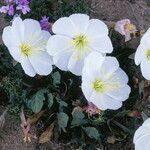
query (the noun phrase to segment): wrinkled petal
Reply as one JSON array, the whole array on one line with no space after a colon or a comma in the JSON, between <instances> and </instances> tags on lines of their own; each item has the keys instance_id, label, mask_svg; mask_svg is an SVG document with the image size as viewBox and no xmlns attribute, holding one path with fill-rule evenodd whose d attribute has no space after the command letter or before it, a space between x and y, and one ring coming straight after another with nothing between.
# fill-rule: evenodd
<instances>
[{"instance_id":1,"label":"wrinkled petal","mask_svg":"<svg viewBox=\"0 0 150 150\"><path fill-rule=\"evenodd\" d=\"M2 37L4 44L8 47L12 46L11 37L11 28L12 27L8 26L4 28L3 32Z\"/></svg>"},{"instance_id":2,"label":"wrinkled petal","mask_svg":"<svg viewBox=\"0 0 150 150\"><path fill-rule=\"evenodd\" d=\"M77 33L84 34L85 33L89 24L89 16L85 14L74 14L70 16L69 17L73 23L76 28L76 33L79 34Z\"/></svg>"},{"instance_id":3,"label":"wrinkled petal","mask_svg":"<svg viewBox=\"0 0 150 150\"><path fill-rule=\"evenodd\" d=\"M42 75L47 75L51 73L52 69L52 59L48 54L48 53L43 51L42 53L42 51L38 53L30 56L29 59L33 67L37 74Z\"/></svg>"},{"instance_id":4,"label":"wrinkled petal","mask_svg":"<svg viewBox=\"0 0 150 150\"><path fill-rule=\"evenodd\" d=\"M121 107L122 105L122 103L118 101L116 101L111 97L104 94L98 94L94 92L93 91L91 98L90 96L90 101L95 105L101 110L103 110L110 109L115 110Z\"/></svg>"},{"instance_id":5,"label":"wrinkled petal","mask_svg":"<svg viewBox=\"0 0 150 150\"><path fill-rule=\"evenodd\" d=\"M41 28L39 22L35 20L31 19L25 19L23 22L25 29L24 33L25 31L25 35L24 40L27 41L31 41L32 39L36 39L35 38L39 33L40 31L41 33Z\"/></svg>"},{"instance_id":6,"label":"wrinkled petal","mask_svg":"<svg viewBox=\"0 0 150 150\"><path fill-rule=\"evenodd\" d=\"M141 44L142 45L139 45L135 54L135 64L138 65L141 63L141 62L145 57L144 51L149 49L145 49L147 48L145 46Z\"/></svg>"},{"instance_id":7,"label":"wrinkled petal","mask_svg":"<svg viewBox=\"0 0 150 150\"><path fill-rule=\"evenodd\" d=\"M92 19L89 21L89 25L86 32L86 35L89 37L95 38L100 37L104 37L102 36L108 35L108 28L105 23L100 20L96 19Z\"/></svg>"},{"instance_id":8,"label":"wrinkled petal","mask_svg":"<svg viewBox=\"0 0 150 150\"><path fill-rule=\"evenodd\" d=\"M15 47L9 47L8 49L11 55L17 62L21 62L21 56L20 49L19 48L14 46Z\"/></svg>"},{"instance_id":9,"label":"wrinkled petal","mask_svg":"<svg viewBox=\"0 0 150 150\"><path fill-rule=\"evenodd\" d=\"M109 92L105 94L113 98L114 100L115 98L114 102L116 100L123 101L127 100L131 91L130 87L127 85L123 87L113 91L109 91L111 92L107 91Z\"/></svg>"},{"instance_id":10,"label":"wrinkled petal","mask_svg":"<svg viewBox=\"0 0 150 150\"><path fill-rule=\"evenodd\" d=\"M97 77L97 73L98 73L102 70L100 69L105 59L105 57L103 57L100 53L96 52L93 52L91 53L85 58L84 63L84 67L82 73L82 74L85 78L88 73L89 77L91 77L91 79L95 78L96 75Z\"/></svg>"},{"instance_id":11,"label":"wrinkled petal","mask_svg":"<svg viewBox=\"0 0 150 150\"><path fill-rule=\"evenodd\" d=\"M92 49L102 53L111 53L113 51L113 47L110 39L107 35L105 36L95 38L91 38L90 43L91 44L89 44Z\"/></svg>"},{"instance_id":12,"label":"wrinkled petal","mask_svg":"<svg viewBox=\"0 0 150 150\"><path fill-rule=\"evenodd\" d=\"M92 90L90 86L89 88L89 84L88 84L84 82L85 83L82 83L81 87L86 99L89 101L90 101L90 96L91 96L93 91Z\"/></svg>"},{"instance_id":13,"label":"wrinkled petal","mask_svg":"<svg viewBox=\"0 0 150 150\"><path fill-rule=\"evenodd\" d=\"M105 61L104 59L103 63L101 67L101 71L100 69L99 73L100 71L99 76L105 80L106 80L111 77L114 72L118 69L119 69L119 64L116 58L114 57L105 57Z\"/></svg>"},{"instance_id":14,"label":"wrinkled petal","mask_svg":"<svg viewBox=\"0 0 150 150\"><path fill-rule=\"evenodd\" d=\"M70 41L71 43L71 38L69 38L65 36L57 35L53 35L55 36L51 36L48 41L47 44L47 52L52 56L56 55L58 53L63 51L67 51L69 48L71 51L71 46L72 48Z\"/></svg>"},{"instance_id":15,"label":"wrinkled petal","mask_svg":"<svg viewBox=\"0 0 150 150\"><path fill-rule=\"evenodd\" d=\"M150 137L150 136L147 136L143 138L140 140L140 142L135 143L135 150L149 150L150 146L150 139L149 141Z\"/></svg>"},{"instance_id":16,"label":"wrinkled petal","mask_svg":"<svg viewBox=\"0 0 150 150\"><path fill-rule=\"evenodd\" d=\"M150 80L150 61L144 59L141 63L141 66L140 66L142 74L147 80Z\"/></svg>"},{"instance_id":17,"label":"wrinkled petal","mask_svg":"<svg viewBox=\"0 0 150 150\"><path fill-rule=\"evenodd\" d=\"M70 18L67 17L63 17L59 19L53 24L52 29L52 31L56 34L58 34L70 37L74 37L76 34L77 29L76 28L74 24L73 23Z\"/></svg>"},{"instance_id":18,"label":"wrinkled petal","mask_svg":"<svg viewBox=\"0 0 150 150\"><path fill-rule=\"evenodd\" d=\"M61 52L56 54L53 58L54 64L60 69L66 71L68 71L68 63L71 56L72 52L66 51L68 52L63 51Z\"/></svg>"},{"instance_id":19,"label":"wrinkled petal","mask_svg":"<svg viewBox=\"0 0 150 150\"><path fill-rule=\"evenodd\" d=\"M49 32L45 31L41 31L37 36L38 37L34 37L31 41L31 45L38 51L42 51L46 50L46 48L47 42L50 37L51 36Z\"/></svg>"},{"instance_id":20,"label":"wrinkled petal","mask_svg":"<svg viewBox=\"0 0 150 150\"><path fill-rule=\"evenodd\" d=\"M26 57L22 57L21 60L21 66L22 66L25 73L30 76L33 77L37 74L36 73L33 68L28 58Z\"/></svg>"},{"instance_id":21,"label":"wrinkled petal","mask_svg":"<svg viewBox=\"0 0 150 150\"><path fill-rule=\"evenodd\" d=\"M70 58L68 65L68 69L74 74L78 76L80 76L82 72L84 62L84 58L79 59L79 61L76 57L76 55L74 52L73 54Z\"/></svg>"},{"instance_id":22,"label":"wrinkled petal","mask_svg":"<svg viewBox=\"0 0 150 150\"><path fill-rule=\"evenodd\" d=\"M123 85L127 84L129 79L126 73L120 68L115 72L115 73L118 80L121 85Z\"/></svg>"},{"instance_id":23,"label":"wrinkled petal","mask_svg":"<svg viewBox=\"0 0 150 150\"><path fill-rule=\"evenodd\" d=\"M13 21L12 26L12 33L13 37L17 37L13 40L18 40L16 42L20 43L23 42L25 33L24 32L24 25L22 19L20 17L16 17Z\"/></svg>"}]
</instances>

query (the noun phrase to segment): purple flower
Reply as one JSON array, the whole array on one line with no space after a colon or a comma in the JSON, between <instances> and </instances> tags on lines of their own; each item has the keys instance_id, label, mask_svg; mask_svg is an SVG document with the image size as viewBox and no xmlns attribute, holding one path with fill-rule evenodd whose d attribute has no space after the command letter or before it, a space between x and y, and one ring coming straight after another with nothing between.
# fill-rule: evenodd
<instances>
[{"instance_id":1,"label":"purple flower","mask_svg":"<svg viewBox=\"0 0 150 150\"><path fill-rule=\"evenodd\" d=\"M28 14L26 13L30 12L30 9L28 5L18 5L16 8L16 10L21 10L23 14Z\"/></svg>"},{"instance_id":2,"label":"purple flower","mask_svg":"<svg viewBox=\"0 0 150 150\"><path fill-rule=\"evenodd\" d=\"M49 17L43 16L45 17L42 17L41 21L40 19L40 23L42 30L44 30L49 31L50 29Z\"/></svg>"},{"instance_id":3,"label":"purple flower","mask_svg":"<svg viewBox=\"0 0 150 150\"><path fill-rule=\"evenodd\" d=\"M9 6L8 15L13 16L14 14L14 6L12 5Z\"/></svg>"},{"instance_id":4,"label":"purple flower","mask_svg":"<svg viewBox=\"0 0 150 150\"><path fill-rule=\"evenodd\" d=\"M2 6L0 9L0 13L7 13L9 9L9 8L8 4L7 6Z\"/></svg>"},{"instance_id":5,"label":"purple flower","mask_svg":"<svg viewBox=\"0 0 150 150\"><path fill-rule=\"evenodd\" d=\"M29 1L27 0L16 0L16 4L21 5L25 5L23 6L28 5L29 5Z\"/></svg>"}]
</instances>

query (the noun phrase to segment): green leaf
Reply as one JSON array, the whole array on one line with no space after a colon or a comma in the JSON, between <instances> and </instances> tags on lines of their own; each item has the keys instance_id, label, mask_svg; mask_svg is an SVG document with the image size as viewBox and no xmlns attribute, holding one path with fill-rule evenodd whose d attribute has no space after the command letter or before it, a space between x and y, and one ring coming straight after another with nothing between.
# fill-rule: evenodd
<instances>
[{"instance_id":1,"label":"green leaf","mask_svg":"<svg viewBox=\"0 0 150 150\"><path fill-rule=\"evenodd\" d=\"M73 117L73 119L71 123L72 126L77 126L81 125L84 121L83 119L85 118L85 115L80 111L75 110L72 115Z\"/></svg>"},{"instance_id":2,"label":"green leaf","mask_svg":"<svg viewBox=\"0 0 150 150\"><path fill-rule=\"evenodd\" d=\"M69 118L67 114L63 112L61 112L57 114L58 123L60 132L61 130L62 129L65 133L66 131L66 129L64 129L68 126L67 125Z\"/></svg>"},{"instance_id":3,"label":"green leaf","mask_svg":"<svg viewBox=\"0 0 150 150\"><path fill-rule=\"evenodd\" d=\"M53 96L50 92L48 95L48 108L50 109L52 107L53 103Z\"/></svg>"},{"instance_id":4,"label":"green leaf","mask_svg":"<svg viewBox=\"0 0 150 150\"><path fill-rule=\"evenodd\" d=\"M61 76L59 72L58 71L52 74L53 81L53 84L56 85L62 83L60 82L61 80Z\"/></svg>"},{"instance_id":5,"label":"green leaf","mask_svg":"<svg viewBox=\"0 0 150 150\"><path fill-rule=\"evenodd\" d=\"M43 101L45 100L44 93L48 92L44 89L45 90L41 90L37 92L37 93L32 96L32 97L28 102L28 106L31 110L32 109L33 112L36 113L40 112L43 106Z\"/></svg>"},{"instance_id":6,"label":"green leaf","mask_svg":"<svg viewBox=\"0 0 150 150\"><path fill-rule=\"evenodd\" d=\"M97 129L93 127L83 127L83 129L89 137L97 140L99 139L100 135Z\"/></svg>"}]
</instances>

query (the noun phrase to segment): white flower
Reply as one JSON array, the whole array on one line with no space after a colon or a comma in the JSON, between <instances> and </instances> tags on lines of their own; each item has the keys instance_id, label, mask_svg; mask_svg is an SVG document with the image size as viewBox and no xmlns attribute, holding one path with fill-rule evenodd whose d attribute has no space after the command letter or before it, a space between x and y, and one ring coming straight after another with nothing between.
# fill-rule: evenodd
<instances>
[{"instance_id":1,"label":"white flower","mask_svg":"<svg viewBox=\"0 0 150 150\"><path fill-rule=\"evenodd\" d=\"M140 45L139 45L135 54L135 63L136 65L140 65L141 71L143 76L148 80L150 80L150 27L146 33L145 33L141 39Z\"/></svg>"},{"instance_id":2,"label":"white flower","mask_svg":"<svg viewBox=\"0 0 150 150\"><path fill-rule=\"evenodd\" d=\"M84 65L82 73L82 85L81 87L84 94L87 100L97 106L98 108L102 110L111 109L115 110L121 107L122 105L122 101L124 101L129 98L130 88L127 84L128 82L128 78L126 74L123 70L119 68L119 64L116 58L112 57L103 57L100 53L94 52L93 51L85 60Z\"/></svg>"},{"instance_id":3,"label":"white flower","mask_svg":"<svg viewBox=\"0 0 150 150\"><path fill-rule=\"evenodd\" d=\"M20 17L16 17L13 21L11 26L9 26L5 27L3 33L2 38L4 43L7 47L10 53L15 60L21 63L21 65L26 74L27 74L32 77L36 75L36 74L43 75L48 75L52 70L52 61L51 57L46 51L46 44L51 34L46 31L42 31L39 22L31 19L25 19L23 22Z\"/></svg>"},{"instance_id":4,"label":"white flower","mask_svg":"<svg viewBox=\"0 0 150 150\"><path fill-rule=\"evenodd\" d=\"M139 127L135 133L134 137L134 141L133 139L135 146L135 150L149 150L150 148L150 119L147 119L143 124L141 127Z\"/></svg>"},{"instance_id":5,"label":"white flower","mask_svg":"<svg viewBox=\"0 0 150 150\"><path fill-rule=\"evenodd\" d=\"M70 71L76 75L81 75L82 70L84 61L84 59L89 53L93 51L97 51L101 53L111 53L113 49L111 41L109 37L108 36L108 29L106 25L101 21L97 19L93 19L89 20L89 16L88 16L84 14L74 14L68 17L64 17L59 19L53 24L52 29L52 30L56 35L50 37L47 46L48 53L53 56L53 60L55 65L59 68L65 71L69 70Z\"/></svg>"}]
</instances>

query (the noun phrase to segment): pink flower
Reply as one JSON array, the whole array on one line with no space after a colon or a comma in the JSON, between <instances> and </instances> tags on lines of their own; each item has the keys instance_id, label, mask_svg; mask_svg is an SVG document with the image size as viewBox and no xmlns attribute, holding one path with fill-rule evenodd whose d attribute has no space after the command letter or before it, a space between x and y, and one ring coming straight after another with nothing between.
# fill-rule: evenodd
<instances>
[{"instance_id":1,"label":"pink flower","mask_svg":"<svg viewBox=\"0 0 150 150\"><path fill-rule=\"evenodd\" d=\"M121 20L117 22L116 21L115 27L115 31L119 32L120 34L125 36L125 42L129 41L131 38L131 33L133 33L137 31L136 26L130 23L132 22L128 19L124 19L122 20Z\"/></svg>"},{"instance_id":2,"label":"pink flower","mask_svg":"<svg viewBox=\"0 0 150 150\"><path fill-rule=\"evenodd\" d=\"M41 21L40 19L40 23L42 30L44 30L49 31L50 29L49 17L43 16L45 17L42 17Z\"/></svg>"},{"instance_id":3,"label":"pink flower","mask_svg":"<svg viewBox=\"0 0 150 150\"><path fill-rule=\"evenodd\" d=\"M0 9L0 13L7 13L9 9L9 8L8 4L7 6L2 6Z\"/></svg>"},{"instance_id":4,"label":"pink flower","mask_svg":"<svg viewBox=\"0 0 150 150\"><path fill-rule=\"evenodd\" d=\"M101 111L91 102L89 102L88 105L83 108L84 111L90 114L90 116L94 115L99 113Z\"/></svg>"}]
</instances>

